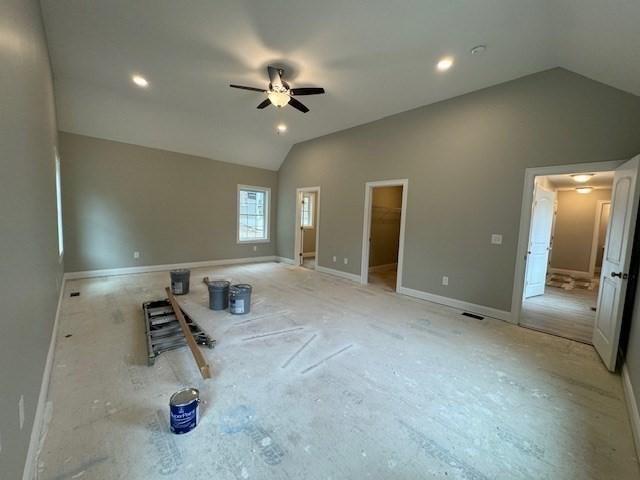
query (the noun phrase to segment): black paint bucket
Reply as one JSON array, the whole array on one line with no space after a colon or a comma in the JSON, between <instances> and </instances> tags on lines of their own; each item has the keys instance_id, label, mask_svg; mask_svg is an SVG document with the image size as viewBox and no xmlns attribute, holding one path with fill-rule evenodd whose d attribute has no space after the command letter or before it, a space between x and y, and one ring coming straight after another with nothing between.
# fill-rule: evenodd
<instances>
[{"instance_id":1,"label":"black paint bucket","mask_svg":"<svg viewBox=\"0 0 640 480\"><path fill-rule=\"evenodd\" d=\"M208 283L209 297L209 306L211 310L224 310L228 308L229 304L229 294L230 282L222 280L218 281L211 281Z\"/></svg>"},{"instance_id":2,"label":"black paint bucket","mask_svg":"<svg viewBox=\"0 0 640 480\"><path fill-rule=\"evenodd\" d=\"M189 290L190 270L186 269L177 269L170 271L171 281L171 290L174 295L179 295L188 294Z\"/></svg>"}]
</instances>

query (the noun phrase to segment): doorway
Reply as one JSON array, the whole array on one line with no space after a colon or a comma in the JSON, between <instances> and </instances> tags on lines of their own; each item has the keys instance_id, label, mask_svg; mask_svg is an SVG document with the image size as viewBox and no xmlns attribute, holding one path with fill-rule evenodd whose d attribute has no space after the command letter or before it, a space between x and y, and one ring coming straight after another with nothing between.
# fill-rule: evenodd
<instances>
[{"instance_id":1,"label":"doorway","mask_svg":"<svg viewBox=\"0 0 640 480\"><path fill-rule=\"evenodd\" d=\"M404 237L404 228L407 186L407 180L398 180L394 181L372 182L366 183L365 198L365 224L363 230L363 248L361 278L361 283L370 283L389 291L396 291L401 284L401 278Z\"/></svg>"},{"instance_id":2,"label":"doorway","mask_svg":"<svg viewBox=\"0 0 640 480\"><path fill-rule=\"evenodd\" d=\"M533 168L526 168L517 252L512 307L512 319L523 327L531 328L592 344L609 370L614 371L617 365L618 351L627 287L640 190L637 188L640 165L640 155L630 160ZM585 197L608 187L597 185L597 178L611 178L609 200L602 199L602 205L595 204L588 213L592 222L584 221L578 211L565 206L565 227L560 227L560 215L563 210L561 195L566 191ZM556 193L550 227L549 222L548 191ZM596 274L600 244L602 248L600 275ZM583 332L578 339L575 331L583 328L592 333L590 338ZM559 187L556 176L573 183ZM544 301L547 296L547 305L535 305L536 301ZM573 263L581 258L580 268ZM586 305L592 313L585 314ZM604 244L600 238L604 229ZM530 305L534 313L526 312Z\"/></svg>"},{"instance_id":3,"label":"doorway","mask_svg":"<svg viewBox=\"0 0 640 480\"><path fill-rule=\"evenodd\" d=\"M296 264L304 268L315 270L317 266L317 258L319 242L319 220L320 198L320 187L307 187L303 188L298 188L296 192L295 252Z\"/></svg>"},{"instance_id":4,"label":"doorway","mask_svg":"<svg viewBox=\"0 0 640 480\"><path fill-rule=\"evenodd\" d=\"M605 247L614 171L590 173L572 173L536 177L531 213L531 224L528 246L524 290L520 325L585 343L591 344L597 307L602 257Z\"/></svg>"}]
</instances>

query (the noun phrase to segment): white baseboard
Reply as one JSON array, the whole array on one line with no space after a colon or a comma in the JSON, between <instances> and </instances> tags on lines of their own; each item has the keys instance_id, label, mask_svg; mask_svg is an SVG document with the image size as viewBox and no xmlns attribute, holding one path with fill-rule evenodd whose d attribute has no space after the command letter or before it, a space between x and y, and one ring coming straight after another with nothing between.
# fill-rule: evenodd
<instances>
[{"instance_id":1,"label":"white baseboard","mask_svg":"<svg viewBox=\"0 0 640 480\"><path fill-rule=\"evenodd\" d=\"M43 433L45 418L46 403L55 353L55 349L59 320L64 292L65 292L65 279L63 275L58 302L52 330L51 337L44 370L31 433L23 475L23 480L32 480L36 471L40 445L40 440Z\"/></svg>"},{"instance_id":2,"label":"white baseboard","mask_svg":"<svg viewBox=\"0 0 640 480\"><path fill-rule=\"evenodd\" d=\"M307 252L303 253L303 258L315 257L316 256L316 252L315 251L313 252Z\"/></svg>"},{"instance_id":3,"label":"white baseboard","mask_svg":"<svg viewBox=\"0 0 640 480\"><path fill-rule=\"evenodd\" d=\"M207 261L173 264L144 266L97 270L74 272L65 273L65 279L69 280L75 279L101 277L108 276L132 274L156 272L182 268L195 268L236 264L253 263L268 262L275 261L280 257L272 256L262 256L260 257L248 257L232 259L215 260Z\"/></svg>"},{"instance_id":4,"label":"white baseboard","mask_svg":"<svg viewBox=\"0 0 640 480\"><path fill-rule=\"evenodd\" d=\"M282 263L293 265L295 265L295 263L294 259L283 257L277 256L279 257L276 257L275 261Z\"/></svg>"},{"instance_id":5,"label":"white baseboard","mask_svg":"<svg viewBox=\"0 0 640 480\"><path fill-rule=\"evenodd\" d=\"M586 271L579 271L566 269L556 268L548 268L548 273L553 273L560 274L569 275L576 278L582 278L589 279L593 278L593 275Z\"/></svg>"},{"instance_id":6,"label":"white baseboard","mask_svg":"<svg viewBox=\"0 0 640 480\"><path fill-rule=\"evenodd\" d=\"M490 317L513 323L511 313L507 311L498 310L494 308L476 304L417 290L401 286L398 289L398 293L451 307L468 312Z\"/></svg>"},{"instance_id":7,"label":"white baseboard","mask_svg":"<svg viewBox=\"0 0 640 480\"><path fill-rule=\"evenodd\" d=\"M396 263L389 263L391 264L386 264L369 267L369 272L382 272L394 270L397 270L398 264Z\"/></svg>"},{"instance_id":8,"label":"white baseboard","mask_svg":"<svg viewBox=\"0 0 640 480\"><path fill-rule=\"evenodd\" d=\"M635 396L633 388L626 363L622 366L622 378L623 388L631 425L636 451L637 458L640 460L640 413L638 409L637 397Z\"/></svg>"},{"instance_id":9,"label":"white baseboard","mask_svg":"<svg viewBox=\"0 0 640 480\"><path fill-rule=\"evenodd\" d=\"M361 282L361 277L358 275L329 268L318 265L316 265L316 271L336 276L350 280L359 283Z\"/></svg>"}]
</instances>

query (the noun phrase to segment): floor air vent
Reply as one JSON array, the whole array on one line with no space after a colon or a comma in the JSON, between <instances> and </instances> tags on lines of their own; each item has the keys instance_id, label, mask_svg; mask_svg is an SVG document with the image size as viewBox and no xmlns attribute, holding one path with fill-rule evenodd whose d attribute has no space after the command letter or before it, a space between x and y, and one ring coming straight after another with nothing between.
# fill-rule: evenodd
<instances>
[{"instance_id":1,"label":"floor air vent","mask_svg":"<svg viewBox=\"0 0 640 480\"><path fill-rule=\"evenodd\" d=\"M70 297L75 297L80 296L80 292L71 292L70 295Z\"/></svg>"},{"instance_id":2,"label":"floor air vent","mask_svg":"<svg viewBox=\"0 0 640 480\"><path fill-rule=\"evenodd\" d=\"M479 320L483 320L485 318L482 316L467 312L463 312L462 315L465 316Z\"/></svg>"}]
</instances>

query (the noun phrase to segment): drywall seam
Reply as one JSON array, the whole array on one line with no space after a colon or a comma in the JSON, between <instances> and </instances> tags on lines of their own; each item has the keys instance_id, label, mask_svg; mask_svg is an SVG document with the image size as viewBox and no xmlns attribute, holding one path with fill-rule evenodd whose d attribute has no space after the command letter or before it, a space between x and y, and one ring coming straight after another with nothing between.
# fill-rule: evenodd
<instances>
[{"instance_id":1,"label":"drywall seam","mask_svg":"<svg viewBox=\"0 0 640 480\"><path fill-rule=\"evenodd\" d=\"M316 267L316 271L347 279L357 283L361 283L361 277L358 275L329 268L318 265Z\"/></svg>"},{"instance_id":2,"label":"drywall seam","mask_svg":"<svg viewBox=\"0 0 640 480\"><path fill-rule=\"evenodd\" d=\"M468 312L490 317L505 321L510 323L514 323L510 312L496 309L489 307L438 295L401 286L398 289L398 293L417 298L444 305Z\"/></svg>"},{"instance_id":3,"label":"drywall seam","mask_svg":"<svg viewBox=\"0 0 640 480\"><path fill-rule=\"evenodd\" d=\"M63 276L59 294L59 298L51 335L50 343L44 370L35 414L23 473L23 480L33 480L35 469L39 452L40 439L43 432L43 428L45 416L46 404L52 369L55 353L55 348L60 314L65 287L66 280Z\"/></svg>"},{"instance_id":4,"label":"drywall seam","mask_svg":"<svg viewBox=\"0 0 640 480\"><path fill-rule=\"evenodd\" d=\"M637 458L640 460L640 414L638 408L638 404L636 399L626 363L622 366L622 378L623 388L633 435Z\"/></svg>"},{"instance_id":5,"label":"drywall seam","mask_svg":"<svg viewBox=\"0 0 640 480\"><path fill-rule=\"evenodd\" d=\"M74 272L69 272L65 273L65 280L101 277L108 276L147 273L182 268L194 268L234 264L253 263L268 262L275 261L279 257L273 256L262 256L260 257L249 257L230 259L195 262L172 264L132 267Z\"/></svg>"}]
</instances>

